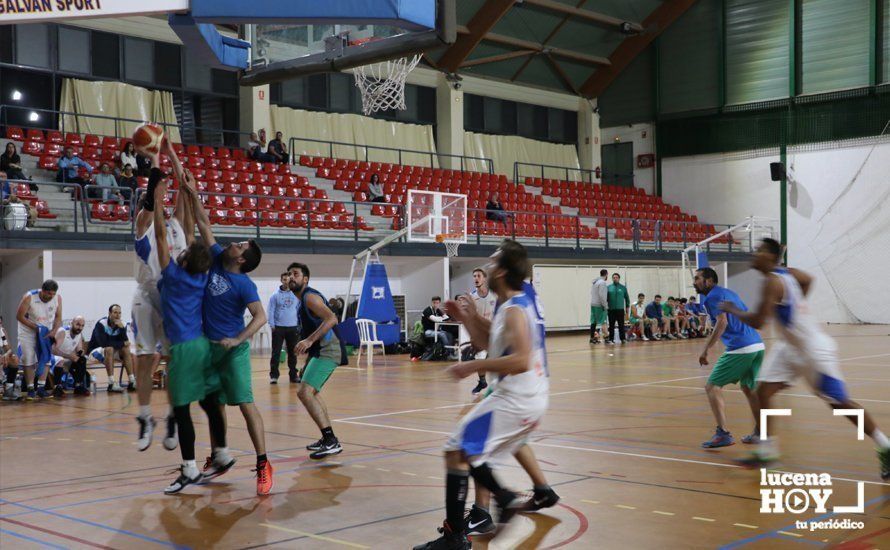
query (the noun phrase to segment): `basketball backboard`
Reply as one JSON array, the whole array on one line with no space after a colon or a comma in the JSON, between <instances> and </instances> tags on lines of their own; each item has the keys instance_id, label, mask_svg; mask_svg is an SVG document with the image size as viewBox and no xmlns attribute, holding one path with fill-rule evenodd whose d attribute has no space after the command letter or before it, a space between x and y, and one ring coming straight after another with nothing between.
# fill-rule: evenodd
<instances>
[{"instance_id":1,"label":"basketball backboard","mask_svg":"<svg viewBox=\"0 0 890 550\"><path fill-rule=\"evenodd\" d=\"M455 0L363 0L359 2L336 2L320 3L303 19L288 18L286 23L263 23L246 25L246 38L251 42L251 66L241 77L241 85L258 85L309 75L342 70L423 52L453 43L456 37ZM354 4L353 10L339 4Z\"/></svg>"},{"instance_id":2,"label":"basketball backboard","mask_svg":"<svg viewBox=\"0 0 890 550\"><path fill-rule=\"evenodd\" d=\"M438 242L467 243L467 195L418 190L409 190L408 199L408 218L407 225L409 242Z\"/></svg>"}]
</instances>

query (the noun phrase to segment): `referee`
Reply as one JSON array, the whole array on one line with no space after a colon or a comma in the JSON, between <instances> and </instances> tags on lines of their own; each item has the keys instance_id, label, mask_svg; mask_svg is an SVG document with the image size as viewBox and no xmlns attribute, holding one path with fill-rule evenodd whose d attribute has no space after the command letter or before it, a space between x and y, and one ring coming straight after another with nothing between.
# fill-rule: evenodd
<instances>
[{"instance_id":1,"label":"referee","mask_svg":"<svg viewBox=\"0 0 890 550\"><path fill-rule=\"evenodd\" d=\"M295 348L300 339L300 332L298 318L299 299L289 289L290 274L286 272L281 274L281 285L278 291L270 297L268 308L268 321L272 334L272 354L270 360L270 384L276 384L279 376L279 363L282 345L286 343L289 377L291 384L300 382L297 372L297 356L295 352Z\"/></svg>"}]
</instances>

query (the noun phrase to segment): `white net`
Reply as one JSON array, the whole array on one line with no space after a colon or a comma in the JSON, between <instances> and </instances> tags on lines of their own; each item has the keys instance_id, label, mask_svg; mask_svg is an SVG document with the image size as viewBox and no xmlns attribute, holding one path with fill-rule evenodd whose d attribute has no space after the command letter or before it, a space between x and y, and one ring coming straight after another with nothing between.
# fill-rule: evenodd
<instances>
[{"instance_id":1,"label":"white net","mask_svg":"<svg viewBox=\"0 0 890 550\"><path fill-rule=\"evenodd\" d=\"M456 241L452 242L453 241L444 241L444 243L446 250L447 257L454 257L458 256L459 248L461 243Z\"/></svg>"},{"instance_id":2,"label":"white net","mask_svg":"<svg viewBox=\"0 0 890 550\"><path fill-rule=\"evenodd\" d=\"M378 111L398 109L402 110L406 109L405 98L405 86L407 75L416 67L421 57L420 53L410 57L405 57L357 67L354 71L355 84L361 92L363 113L369 115Z\"/></svg>"}]
</instances>

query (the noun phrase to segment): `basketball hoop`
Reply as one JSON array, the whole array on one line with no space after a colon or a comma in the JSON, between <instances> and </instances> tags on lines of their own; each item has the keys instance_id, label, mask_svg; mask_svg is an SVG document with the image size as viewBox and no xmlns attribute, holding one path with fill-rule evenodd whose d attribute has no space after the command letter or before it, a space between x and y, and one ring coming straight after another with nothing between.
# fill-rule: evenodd
<instances>
[{"instance_id":1,"label":"basketball hoop","mask_svg":"<svg viewBox=\"0 0 890 550\"><path fill-rule=\"evenodd\" d=\"M436 237L436 242L444 244L446 248L446 253L449 258L458 256L458 252L461 241L459 240L447 240L450 239L461 239L461 234L438 234Z\"/></svg>"},{"instance_id":2,"label":"basketball hoop","mask_svg":"<svg viewBox=\"0 0 890 550\"><path fill-rule=\"evenodd\" d=\"M355 83L361 93L363 114L369 115L377 111L397 109L402 110L406 109L405 96L405 86L407 75L416 67L421 57L420 53L410 57L405 57L357 67L354 71Z\"/></svg>"}]
</instances>

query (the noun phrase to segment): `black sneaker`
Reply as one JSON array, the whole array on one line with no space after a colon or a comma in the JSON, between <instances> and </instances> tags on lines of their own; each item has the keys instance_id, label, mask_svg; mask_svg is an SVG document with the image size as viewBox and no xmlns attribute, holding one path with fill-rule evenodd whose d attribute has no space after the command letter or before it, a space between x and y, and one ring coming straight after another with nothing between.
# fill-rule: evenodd
<instances>
[{"instance_id":1,"label":"black sneaker","mask_svg":"<svg viewBox=\"0 0 890 550\"><path fill-rule=\"evenodd\" d=\"M270 378L270 385L277 385L278 381L278 379L276 378Z\"/></svg>"},{"instance_id":2,"label":"black sneaker","mask_svg":"<svg viewBox=\"0 0 890 550\"><path fill-rule=\"evenodd\" d=\"M74 395L79 396L87 396L91 395L91 394L90 390L83 386L76 386L73 391Z\"/></svg>"},{"instance_id":3,"label":"black sneaker","mask_svg":"<svg viewBox=\"0 0 890 550\"><path fill-rule=\"evenodd\" d=\"M498 519L498 526L502 528L517 514L515 513L522 511L523 504L518 496L514 493L510 493L510 497L507 502L502 505L499 502L500 512Z\"/></svg>"},{"instance_id":4,"label":"black sneaker","mask_svg":"<svg viewBox=\"0 0 890 550\"><path fill-rule=\"evenodd\" d=\"M320 449L310 454L308 458L315 460L321 459L329 456L338 454L342 452L342 448L338 441L335 437L331 442L323 442Z\"/></svg>"},{"instance_id":5,"label":"black sneaker","mask_svg":"<svg viewBox=\"0 0 890 550\"><path fill-rule=\"evenodd\" d=\"M317 441L311 444L306 446L306 449L310 451L317 451L321 450L324 446L324 439L322 438Z\"/></svg>"},{"instance_id":6,"label":"black sneaker","mask_svg":"<svg viewBox=\"0 0 890 550\"><path fill-rule=\"evenodd\" d=\"M531 512L554 506L561 498L549 487L547 489L535 490L532 496L524 505L524 510Z\"/></svg>"},{"instance_id":7,"label":"black sneaker","mask_svg":"<svg viewBox=\"0 0 890 550\"><path fill-rule=\"evenodd\" d=\"M292 384L300 383L301 381L298 375L297 375L295 371L294 373L289 375L289 382Z\"/></svg>"},{"instance_id":8,"label":"black sneaker","mask_svg":"<svg viewBox=\"0 0 890 550\"><path fill-rule=\"evenodd\" d=\"M66 396L65 392L63 388L60 384L58 384L54 387L53 392L53 396L56 398L63 398Z\"/></svg>"},{"instance_id":9,"label":"black sneaker","mask_svg":"<svg viewBox=\"0 0 890 550\"><path fill-rule=\"evenodd\" d=\"M172 451L176 449L178 445L177 432L175 418L171 413L166 419L166 434L163 443L164 448L169 451Z\"/></svg>"},{"instance_id":10,"label":"black sneaker","mask_svg":"<svg viewBox=\"0 0 890 550\"><path fill-rule=\"evenodd\" d=\"M436 530L443 535L432 541L419 545L413 547L413 550L472 550L472 545L468 539L465 532L455 532L451 527L446 520L441 527Z\"/></svg>"},{"instance_id":11,"label":"black sneaker","mask_svg":"<svg viewBox=\"0 0 890 550\"><path fill-rule=\"evenodd\" d=\"M137 388L135 382L130 382L127 387L127 392L135 392Z\"/></svg>"},{"instance_id":12,"label":"black sneaker","mask_svg":"<svg viewBox=\"0 0 890 550\"><path fill-rule=\"evenodd\" d=\"M465 516L466 533L468 536L477 535L483 535L495 531L496 527L490 514L488 511L474 505Z\"/></svg>"},{"instance_id":13,"label":"black sneaker","mask_svg":"<svg viewBox=\"0 0 890 550\"><path fill-rule=\"evenodd\" d=\"M155 424L154 418L150 416L146 418L136 417L139 424L139 436L137 442L137 448L140 452L148 449L152 443Z\"/></svg>"},{"instance_id":14,"label":"black sneaker","mask_svg":"<svg viewBox=\"0 0 890 550\"><path fill-rule=\"evenodd\" d=\"M477 384L472 390L472 394L475 395L486 389L488 386L487 381L483 379L480 379Z\"/></svg>"},{"instance_id":15,"label":"black sneaker","mask_svg":"<svg viewBox=\"0 0 890 550\"><path fill-rule=\"evenodd\" d=\"M193 479L184 474L184 467L179 467L180 475L168 486L164 490L165 494L175 494L179 492L189 485L199 483L202 479L202 474L199 472Z\"/></svg>"}]
</instances>

